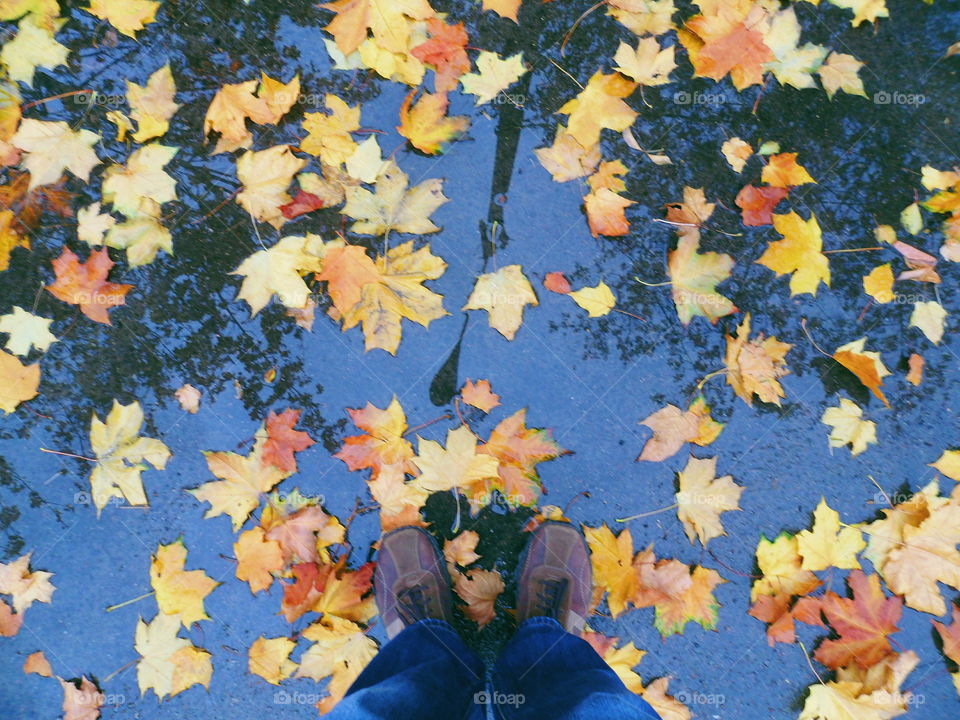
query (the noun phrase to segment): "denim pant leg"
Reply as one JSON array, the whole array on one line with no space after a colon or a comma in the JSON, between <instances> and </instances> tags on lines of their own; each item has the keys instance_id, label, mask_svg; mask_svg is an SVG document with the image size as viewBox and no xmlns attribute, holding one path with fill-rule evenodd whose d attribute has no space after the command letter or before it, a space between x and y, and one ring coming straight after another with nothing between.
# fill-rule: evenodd
<instances>
[{"instance_id":1,"label":"denim pant leg","mask_svg":"<svg viewBox=\"0 0 960 720\"><path fill-rule=\"evenodd\" d=\"M361 673L343 698L326 717L330 720L461 720L484 717L484 706L475 704L474 697L483 687L485 674L483 663L464 643L450 625L440 620L428 619L412 624L386 644Z\"/></svg>"},{"instance_id":2,"label":"denim pant leg","mask_svg":"<svg viewBox=\"0 0 960 720\"><path fill-rule=\"evenodd\" d=\"M504 720L598 720L612 718L619 720L659 720L659 716L646 701L628 690L614 672L586 641L565 631L554 619L543 617L534 617L523 622L498 659L493 674L493 691L490 696L495 716Z\"/></svg>"}]
</instances>

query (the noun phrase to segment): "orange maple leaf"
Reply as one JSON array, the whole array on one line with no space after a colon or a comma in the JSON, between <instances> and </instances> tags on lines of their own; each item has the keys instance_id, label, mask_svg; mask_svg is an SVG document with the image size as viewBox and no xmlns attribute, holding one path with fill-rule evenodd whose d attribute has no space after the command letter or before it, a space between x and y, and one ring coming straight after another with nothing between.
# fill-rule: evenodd
<instances>
[{"instance_id":1,"label":"orange maple leaf","mask_svg":"<svg viewBox=\"0 0 960 720\"><path fill-rule=\"evenodd\" d=\"M262 459L264 463L271 464L280 469L290 473L296 472L297 468L294 453L304 450L316 443L306 432L294 430L294 426L299 420L302 411L290 408L279 414L271 411L266 421L267 439L264 446Z\"/></svg>"},{"instance_id":2,"label":"orange maple leaf","mask_svg":"<svg viewBox=\"0 0 960 720\"><path fill-rule=\"evenodd\" d=\"M826 666L835 669L855 663L864 668L871 667L893 652L888 636L898 630L897 625L902 612L903 600L898 597L886 597L880 587L879 577L875 575L865 575L861 570L852 570L847 581L853 595L852 599L829 592L823 597L822 612L839 637L823 640L813 657Z\"/></svg>"},{"instance_id":3,"label":"orange maple leaf","mask_svg":"<svg viewBox=\"0 0 960 720\"><path fill-rule=\"evenodd\" d=\"M51 262L56 276L55 282L45 287L49 292L62 301L79 306L82 313L95 322L111 325L108 313L109 308L125 304L125 295L134 285L113 283L106 280L110 270L115 263L110 259L106 248L91 253L86 263L80 263L78 256L64 246L60 256Z\"/></svg>"},{"instance_id":4,"label":"orange maple leaf","mask_svg":"<svg viewBox=\"0 0 960 720\"><path fill-rule=\"evenodd\" d=\"M470 70L470 61L466 52L466 46L469 40L463 23L448 25L438 18L430 18L427 22L427 27L431 37L411 50L410 54L422 62L433 66L436 72L435 91L439 93L454 90L460 77Z\"/></svg>"},{"instance_id":5,"label":"orange maple leaf","mask_svg":"<svg viewBox=\"0 0 960 720\"><path fill-rule=\"evenodd\" d=\"M375 478L384 466L400 465L404 471L413 474L417 471L410 461L414 455L412 444L403 436L407 429L406 418L400 403L394 398L386 409L379 409L370 402L362 409L347 408L351 421L366 434L344 438L344 444L334 456L345 462L351 471L369 468L373 469Z\"/></svg>"}]
</instances>

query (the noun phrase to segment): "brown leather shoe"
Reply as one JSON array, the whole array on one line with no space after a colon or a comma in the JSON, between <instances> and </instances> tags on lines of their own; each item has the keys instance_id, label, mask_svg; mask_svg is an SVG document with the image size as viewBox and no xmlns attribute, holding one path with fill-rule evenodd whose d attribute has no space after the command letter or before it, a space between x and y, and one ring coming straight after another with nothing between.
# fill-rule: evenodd
<instances>
[{"instance_id":1,"label":"brown leather shoe","mask_svg":"<svg viewBox=\"0 0 960 720\"><path fill-rule=\"evenodd\" d=\"M589 612L592 588L592 571L589 554L584 538L577 528L566 522L546 521L536 529L529 540L521 560L518 584L517 619L519 623L533 616L548 616L560 623L568 632L579 634L582 630L586 616Z\"/></svg>"},{"instance_id":2,"label":"brown leather shoe","mask_svg":"<svg viewBox=\"0 0 960 720\"><path fill-rule=\"evenodd\" d=\"M450 582L443 556L434 538L420 527L408 526L391 531L381 538L374 579L374 588L377 605L388 636L392 639L406 627L420 620L433 618L451 622L453 618Z\"/></svg>"}]
</instances>

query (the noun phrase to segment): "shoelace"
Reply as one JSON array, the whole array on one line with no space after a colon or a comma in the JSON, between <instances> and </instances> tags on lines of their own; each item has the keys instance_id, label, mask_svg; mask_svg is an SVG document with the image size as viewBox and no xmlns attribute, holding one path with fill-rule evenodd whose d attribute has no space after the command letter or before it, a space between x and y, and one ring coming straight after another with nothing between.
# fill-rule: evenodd
<instances>
[{"instance_id":1,"label":"shoelace","mask_svg":"<svg viewBox=\"0 0 960 720\"><path fill-rule=\"evenodd\" d=\"M397 596L397 609L398 613L405 624L409 625L420 620L430 617L429 608L429 604L426 595L421 586L413 586L399 592Z\"/></svg>"},{"instance_id":2,"label":"shoelace","mask_svg":"<svg viewBox=\"0 0 960 720\"><path fill-rule=\"evenodd\" d=\"M537 608L540 613L555 619L559 614L560 608L566 592L569 583L567 578L559 579L543 579L539 581L541 586L537 594L537 599L538 603Z\"/></svg>"}]
</instances>

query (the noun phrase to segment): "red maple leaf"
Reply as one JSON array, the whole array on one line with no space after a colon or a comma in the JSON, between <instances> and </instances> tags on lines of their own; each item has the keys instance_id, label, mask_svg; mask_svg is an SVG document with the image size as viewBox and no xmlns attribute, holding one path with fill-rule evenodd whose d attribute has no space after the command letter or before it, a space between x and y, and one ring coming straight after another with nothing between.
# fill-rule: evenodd
<instances>
[{"instance_id":1,"label":"red maple leaf","mask_svg":"<svg viewBox=\"0 0 960 720\"><path fill-rule=\"evenodd\" d=\"M757 226L768 225L772 223L771 213L778 203L788 195L788 189L779 187L758 187L751 185L746 185L738 194L735 200L737 206L741 208L743 221L746 226Z\"/></svg>"},{"instance_id":2,"label":"red maple leaf","mask_svg":"<svg viewBox=\"0 0 960 720\"><path fill-rule=\"evenodd\" d=\"M301 189L291 201L281 206L280 210L284 217L288 219L292 219L304 214L309 213L324 207L323 200L316 195L307 192Z\"/></svg>"},{"instance_id":3,"label":"red maple leaf","mask_svg":"<svg viewBox=\"0 0 960 720\"><path fill-rule=\"evenodd\" d=\"M109 308L125 304L125 295L134 285L113 283L106 280L114 263L109 257L106 248L91 253L86 263L80 263L78 256L64 246L60 256L51 262L56 276L55 282L45 287L49 292L62 301L79 306L82 313L95 322L111 325L108 313Z\"/></svg>"},{"instance_id":4,"label":"red maple leaf","mask_svg":"<svg viewBox=\"0 0 960 720\"><path fill-rule=\"evenodd\" d=\"M411 50L411 54L422 62L432 65L436 68L435 92L445 92L456 89L459 77L470 70L470 62L466 52L468 37L464 24L447 25L437 18L430 18L427 25L431 38Z\"/></svg>"}]
</instances>

